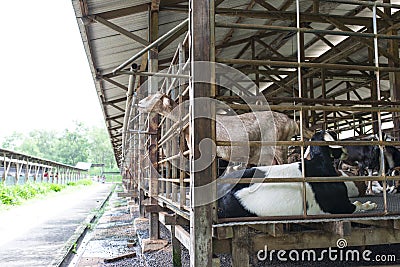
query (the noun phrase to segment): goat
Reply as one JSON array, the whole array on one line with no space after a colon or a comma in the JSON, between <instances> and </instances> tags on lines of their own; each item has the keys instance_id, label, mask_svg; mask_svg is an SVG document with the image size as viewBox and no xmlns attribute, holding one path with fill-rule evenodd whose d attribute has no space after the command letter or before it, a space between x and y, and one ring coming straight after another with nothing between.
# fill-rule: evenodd
<instances>
[{"instance_id":1,"label":"goat","mask_svg":"<svg viewBox=\"0 0 400 267\"><path fill-rule=\"evenodd\" d=\"M302 183L298 182L286 183L260 183L252 184L239 182L233 186L225 183L219 183L217 187L218 201L218 214L219 218L238 217L271 216L299 215L303 215L303 192ZM362 211L374 209L378 206L369 201L364 204L358 201L351 203L348 197L347 189L344 182L306 182L306 200L307 214L312 215L328 213L333 214L350 214L356 211ZM338 176L334 166L332 157L339 158L344 155L344 150L338 146L311 146L309 150L311 159L304 159L305 177L331 177ZM241 171L233 172L218 179L235 178L250 178L255 177L259 178L278 177L302 177L302 166L301 162L271 166L265 166L255 167ZM331 141L335 140L331 132L319 131L310 139L313 141Z\"/></svg>"},{"instance_id":2,"label":"goat","mask_svg":"<svg viewBox=\"0 0 400 267\"><path fill-rule=\"evenodd\" d=\"M398 180L396 181L392 181L392 183L391 188L388 189L389 193L396 193L400 191L399 181ZM395 167L393 168L392 168L389 174L391 176L399 176L400 174L400 167Z\"/></svg>"},{"instance_id":3,"label":"goat","mask_svg":"<svg viewBox=\"0 0 400 267\"><path fill-rule=\"evenodd\" d=\"M396 147L392 146L385 146L384 150L384 154L386 171L386 175L392 176L396 176L399 174L400 160L400 152ZM396 193L400 190L398 181L388 181L388 185L387 189L388 193Z\"/></svg>"},{"instance_id":4,"label":"goat","mask_svg":"<svg viewBox=\"0 0 400 267\"><path fill-rule=\"evenodd\" d=\"M216 139L219 141L240 141L244 142L253 141L273 140L280 141L288 141L294 136L300 134L300 131L298 123L282 113L270 111L257 111L259 112L245 113L235 116L216 115ZM275 160L275 163L281 164L286 161L287 153L287 147L277 147L273 153L273 149L261 148L258 146L249 146L246 144L246 149L242 146L217 146L217 156L227 161L234 162L245 162L250 165L269 164ZM163 93L158 92L141 100L138 104L139 110L146 112L154 112L165 116L176 122L179 118L173 110L177 107L177 103ZM189 148L190 146L189 129L187 127L184 132L186 142ZM311 131L305 130L305 136L311 137Z\"/></svg>"},{"instance_id":5,"label":"goat","mask_svg":"<svg viewBox=\"0 0 400 267\"><path fill-rule=\"evenodd\" d=\"M358 166L360 176L367 174L369 176L373 176L374 172L379 171L380 167L380 151L379 146L373 145L369 145L365 146L345 146L348 152L348 158L343 162L350 165L354 165ZM391 146L386 146L384 150L384 159L387 167L388 173L395 167L400 165L400 152L395 147ZM369 181L366 191L366 194L371 195L383 192L384 189L379 182L375 181ZM388 193L394 193L395 186L394 185L387 188ZM391 138L383 133L383 140L387 141ZM375 135L366 139L372 140L376 140L379 138Z\"/></svg>"},{"instance_id":6,"label":"goat","mask_svg":"<svg viewBox=\"0 0 400 267\"><path fill-rule=\"evenodd\" d=\"M347 159L341 161L338 165L338 170L340 167L340 165L344 163L351 166L358 166L358 175L361 176L366 175L371 176L373 175L373 171L379 168L379 147L375 145L356 145L354 146L344 146L348 153ZM366 195L371 195L379 191L373 187L373 183L368 182L368 186L366 190ZM376 138L375 136L362 139L361 140L372 140ZM355 138L347 138L346 140L355 140Z\"/></svg>"}]
</instances>

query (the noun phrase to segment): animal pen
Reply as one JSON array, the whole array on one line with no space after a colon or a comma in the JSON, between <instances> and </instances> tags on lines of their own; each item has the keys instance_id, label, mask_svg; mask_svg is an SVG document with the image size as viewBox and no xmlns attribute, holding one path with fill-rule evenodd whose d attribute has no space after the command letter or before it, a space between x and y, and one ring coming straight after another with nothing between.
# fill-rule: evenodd
<instances>
[{"instance_id":1,"label":"animal pen","mask_svg":"<svg viewBox=\"0 0 400 267\"><path fill-rule=\"evenodd\" d=\"M333 0L282 0L276 1L254 0L182 0L125 1L76 0L73 4L115 155L120 165L127 192L138 196L141 216L149 216L150 239L159 239L160 222L171 231L174 262L179 263L181 244L189 250L191 266L219 266L219 253L231 253L233 266L249 266L253 254L268 245L268 250L322 248L335 247L337 239L344 236L349 246L359 246L400 243L400 213L399 198L384 192L378 196L362 198L378 204L378 209L364 213L311 215L285 216L232 218L217 218L216 192L218 161L215 157L218 147L245 145L237 140L216 140L217 114L220 102L226 105L235 113L266 110L282 112L299 122L300 134L292 140L264 140L247 142L250 147L299 147L302 161L306 145L328 145L309 141L304 136L305 130L330 129L344 135L364 136L375 133L379 138L373 141L347 140L345 145L378 145L383 159L384 146L400 146L400 64L399 49L400 1L386 0L381 1ZM159 92L167 95L178 104L174 116L160 116L155 112L144 113L138 109L139 100ZM385 188L388 178L383 170L376 176L279 178L262 180L254 178L252 182L305 182L362 181L382 181ZM227 74L226 69L234 69L243 74L243 79ZM391 135L394 139L387 142L382 133ZM205 148L203 140L212 141ZM343 144L343 140L328 144ZM189 133L189 139L185 139L185 133ZM389 179L400 180L396 176Z\"/></svg>"}]
</instances>

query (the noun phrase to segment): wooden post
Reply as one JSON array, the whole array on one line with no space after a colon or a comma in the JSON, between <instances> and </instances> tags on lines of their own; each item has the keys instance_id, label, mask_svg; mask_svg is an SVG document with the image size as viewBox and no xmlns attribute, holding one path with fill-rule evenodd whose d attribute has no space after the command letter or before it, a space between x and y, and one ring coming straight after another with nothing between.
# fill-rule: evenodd
<instances>
[{"instance_id":1,"label":"wooden post","mask_svg":"<svg viewBox=\"0 0 400 267\"><path fill-rule=\"evenodd\" d=\"M37 182L38 174L40 170L41 167L39 166L35 166L34 169L35 170L34 175L33 182L36 183Z\"/></svg>"},{"instance_id":2,"label":"wooden post","mask_svg":"<svg viewBox=\"0 0 400 267\"><path fill-rule=\"evenodd\" d=\"M150 197L150 204L159 204L156 198L158 195L158 158L157 135L150 135L149 154L151 167L149 175L150 181L149 193ZM159 6L160 0L153 0L151 6L149 20L149 41L154 42L158 37L158 24ZM159 239L159 218L158 212L151 212L149 221L150 225L149 229L150 239ZM148 56L148 70L151 72L158 72L158 51L154 49L149 51ZM152 133L158 131L158 114L152 112L149 116L149 127L148 131ZM157 77L149 77L148 90L149 94L155 94L158 90L158 81Z\"/></svg>"},{"instance_id":3,"label":"wooden post","mask_svg":"<svg viewBox=\"0 0 400 267\"><path fill-rule=\"evenodd\" d=\"M175 233L175 225L172 225L171 228L171 237L172 251L172 255L173 267L180 267L182 266L181 255L181 245L180 241L176 238Z\"/></svg>"},{"instance_id":4,"label":"wooden post","mask_svg":"<svg viewBox=\"0 0 400 267\"><path fill-rule=\"evenodd\" d=\"M215 178L215 171L213 171L213 164L201 169L197 169L199 164L196 160L202 157L202 161L212 162L212 159L200 154L199 146L201 142L207 139L215 140L215 123L208 118L215 118L215 111L213 111L211 101L206 104L204 101L196 104L196 98L203 97L213 97L215 94L215 88L209 83L203 83L195 82L198 77L211 77L212 72L212 68L202 69L196 70L195 62L204 61L214 61L214 20L214 0L193 0L190 3L191 10L190 17L191 43L191 72L192 80L190 84L189 93L191 103L190 122L191 135L190 162L191 198L190 223L190 266L196 266L200 267L212 266L212 225L215 212L213 214L213 203L206 204L199 201L209 197L210 201L213 196L212 192L203 190L199 193L198 189L206 185L210 185ZM206 196L203 194L211 194Z\"/></svg>"},{"instance_id":5,"label":"wooden post","mask_svg":"<svg viewBox=\"0 0 400 267\"><path fill-rule=\"evenodd\" d=\"M25 179L24 183L25 183L29 182L30 166L28 159L26 159L25 170Z\"/></svg>"},{"instance_id":6,"label":"wooden post","mask_svg":"<svg viewBox=\"0 0 400 267\"><path fill-rule=\"evenodd\" d=\"M139 208L139 214L142 219L145 215L144 208L144 202L143 204L144 198L144 189L145 185L144 176L144 165L143 167L144 160L144 148L143 150L144 144L144 135L140 134L138 139L138 155L139 159L138 160L138 164L137 168L138 168L139 189L139 196L138 200ZM140 130L143 129L144 125L144 114L139 117L138 127Z\"/></svg>"},{"instance_id":7,"label":"wooden post","mask_svg":"<svg viewBox=\"0 0 400 267\"><path fill-rule=\"evenodd\" d=\"M232 241L232 266L235 267L244 267L249 266L249 252L248 231L248 226L236 226L233 228L234 232L234 233Z\"/></svg>"},{"instance_id":8,"label":"wooden post","mask_svg":"<svg viewBox=\"0 0 400 267\"><path fill-rule=\"evenodd\" d=\"M3 167L4 171L2 175L2 183L5 184L7 177L8 168L7 166L6 155L4 152L3 159Z\"/></svg>"},{"instance_id":9,"label":"wooden post","mask_svg":"<svg viewBox=\"0 0 400 267\"><path fill-rule=\"evenodd\" d=\"M322 94L322 98L325 99L326 99L326 71L325 69L321 69L321 80ZM324 109L323 114L323 129L326 130L328 126L327 121L327 113ZM323 105L325 105L324 103Z\"/></svg>"},{"instance_id":10,"label":"wooden post","mask_svg":"<svg viewBox=\"0 0 400 267\"><path fill-rule=\"evenodd\" d=\"M15 178L14 182L15 180L15 185L18 185L19 181L20 169L21 171L22 165L21 167L19 162L16 162L16 167Z\"/></svg>"}]
</instances>

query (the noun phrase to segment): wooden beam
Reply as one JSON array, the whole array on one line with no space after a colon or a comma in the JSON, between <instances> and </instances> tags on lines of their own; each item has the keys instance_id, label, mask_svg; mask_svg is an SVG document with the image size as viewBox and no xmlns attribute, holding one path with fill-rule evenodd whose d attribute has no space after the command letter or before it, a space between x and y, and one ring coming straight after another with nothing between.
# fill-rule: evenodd
<instances>
[{"instance_id":1,"label":"wooden beam","mask_svg":"<svg viewBox=\"0 0 400 267\"><path fill-rule=\"evenodd\" d=\"M121 112L125 112L125 109L120 107L115 104L111 103L109 103L109 105Z\"/></svg>"},{"instance_id":2,"label":"wooden beam","mask_svg":"<svg viewBox=\"0 0 400 267\"><path fill-rule=\"evenodd\" d=\"M191 241L190 235L183 227L179 225L175 225L175 236L181 243L184 247L190 251Z\"/></svg>"},{"instance_id":3,"label":"wooden beam","mask_svg":"<svg viewBox=\"0 0 400 267\"><path fill-rule=\"evenodd\" d=\"M94 15L99 16L107 20L125 16L132 15L138 13L147 11L149 8L149 4L145 3L147 4L142 4L135 6L120 9L104 12L95 14L91 14Z\"/></svg>"},{"instance_id":4,"label":"wooden beam","mask_svg":"<svg viewBox=\"0 0 400 267\"><path fill-rule=\"evenodd\" d=\"M334 18L326 18L328 22L329 22L334 25L339 29L343 31L352 32L352 30L348 27L341 21ZM371 49L375 49L374 48L373 40L370 38L364 38L353 36L349 36L354 39L355 39L359 42L365 45ZM378 49L379 53L387 58L390 58L397 63L399 63L400 61L400 59L396 58L393 58L392 55L385 50L381 48L378 45Z\"/></svg>"},{"instance_id":5,"label":"wooden beam","mask_svg":"<svg viewBox=\"0 0 400 267\"><path fill-rule=\"evenodd\" d=\"M183 34L188 30L188 25L186 25L186 26L179 30L164 41L159 47L159 52L166 48L169 45Z\"/></svg>"},{"instance_id":6,"label":"wooden beam","mask_svg":"<svg viewBox=\"0 0 400 267\"><path fill-rule=\"evenodd\" d=\"M122 112L121 114L108 117L106 117L106 121L114 120L114 121L116 120L124 117L124 115ZM121 124L122 126L122 123L116 121L116 122Z\"/></svg>"},{"instance_id":7,"label":"wooden beam","mask_svg":"<svg viewBox=\"0 0 400 267\"><path fill-rule=\"evenodd\" d=\"M136 35L131 32L126 30L107 20L98 15L96 16L92 16L91 18L96 21L119 33L122 35L127 37L145 46L149 45L150 43L144 39L139 36Z\"/></svg>"},{"instance_id":8,"label":"wooden beam","mask_svg":"<svg viewBox=\"0 0 400 267\"><path fill-rule=\"evenodd\" d=\"M103 102L103 105L107 105L114 104L126 101L126 97L121 97L123 98L119 98L107 101L108 102Z\"/></svg>"},{"instance_id":9,"label":"wooden beam","mask_svg":"<svg viewBox=\"0 0 400 267\"><path fill-rule=\"evenodd\" d=\"M249 11L240 9L222 8L216 8L216 14L223 16L229 16L249 18L267 19L285 21L296 21L296 12L288 11L257 11L253 10ZM372 20L368 17L351 17L345 16L324 14L306 13L302 12L300 15L300 22L311 22L326 23L328 18L332 18L338 20L347 25L355 25L366 26L368 27L372 25ZM386 21L382 26L382 19L378 19L379 29L386 25Z\"/></svg>"},{"instance_id":10,"label":"wooden beam","mask_svg":"<svg viewBox=\"0 0 400 267\"><path fill-rule=\"evenodd\" d=\"M205 200L210 201L215 196L213 190L200 190L206 186L210 186L215 179L215 173L212 164L205 168L200 166L199 158L203 162L213 163L212 155L207 156L200 154L200 143L208 139L215 140L215 129L212 124L213 122L210 118L214 118L215 114L212 107L211 100L207 105L203 102L196 104L196 99L204 97L208 98L216 96L211 83L204 83L196 82L197 77L213 77L213 72L212 68L202 69L198 70L198 65L194 64L191 73L193 80L191 84L189 94L192 98L190 125L191 130L190 134L193 141L190 148L191 154L191 162L190 175L192 191L191 200L190 223L191 230L190 237L190 266L212 267L212 227L213 219L216 214L216 209L213 209L213 203L204 203ZM194 62L205 61L209 62L215 60L211 57L215 54L212 45L214 43L213 36L214 27L210 27L214 17L214 0L192 0L190 3L190 18L192 23L191 42L191 60Z\"/></svg>"},{"instance_id":11,"label":"wooden beam","mask_svg":"<svg viewBox=\"0 0 400 267\"><path fill-rule=\"evenodd\" d=\"M257 224L249 226L261 232L266 233L274 237L279 237L283 236L284 232L283 228L283 224L277 224L273 223L275 224Z\"/></svg>"},{"instance_id":12,"label":"wooden beam","mask_svg":"<svg viewBox=\"0 0 400 267\"><path fill-rule=\"evenodd\" d=\"M229 42L233 36L234 30L235 29L230 29L225 35L220 44L223 44ZM247 5L245 9L247 10L251 10L254 6L255 4L255 0L251 0L249 4ZM243 18L238 18L236 21L236 23L241 23L243 20ZM218 56L218 52L222 51L220 49L217 53Z\"/></svg>"},{"instance_id":13,"label":"wooden beam","mask_svg":"<svg viewBox=\"0 0 400 267\"><path fill-rule=\"evenodd\" d=\"M252 235L249 237L252 242L248 247L252 249L252 252L257 252L260 250L264 250L266 245L268 246L268 250L284 250L303 249L337 247L338 235L332 233L321 231L314 231L293 232L281 237L273 237L266 234L260 234ZM347 246L352 247L374 245L384 245L400 243L400 231L392 228L374 228L372 229L360 228L353 229L350 236L346 236ZM215 240L214 245L213 243L215 253L229 253L230 249L230 244L229 240ZM383 222L385 220L377 222Z\"/></svg>"},{"instance_id":14,"label":"wooden beam","mask_svg":"<svg viewBox=\"0 0 400 267\"><path fill-rule=\"evenodd\" d=\"M213 228L213 237L219 239L229 239L233 237L233 228L231 227L215 227L217 228Z\"/></svg>"},{"instance_id":15,"label":"wooden beam","mask_svg":"<svg viewBox=\"0 0 400 267\"><path fill-rule=\"evenodd\" d=\"M264 0L256 0L256 4L257 3L266 9L270 11L278 11L277 7L276 9L272 4L270 4Z\"/></svg>"},{"instance_id":16,"label":"wooden beam","mask_svg":"<svg viewBox=\"0 0 400 267\"><path fill-rule=\"evenodd\" d=\"M175 214L170 214L166 212L159 212L159 221L164 225L175 225L177 222L177 218L176 220L177 215Z\"/></svg>"},{"instance_id":17,"label":"wooden beam","mask_svg":"<svg viewBox=\"0 0 400 267\"><path fill-rule=\"evenodd\" d=\"M322 225L322 229L331 233L332 233L341 237L350 236L352 228L351 227L351 222L347 221L334 221L336 222L323 223Z\"/></svg>"},{"instance_id":18,"label":"wooden beam","mask_svg":"<svg viewBox=\"0 0 400 267\"><path fill-rule=\"evenodd\" d=\"M97 77L112 84L119 88L120 88L126 92L128 91L128 88L125 86L117 82L110 78L103 76L99 76Z\"/></svg>"}]
</instances>

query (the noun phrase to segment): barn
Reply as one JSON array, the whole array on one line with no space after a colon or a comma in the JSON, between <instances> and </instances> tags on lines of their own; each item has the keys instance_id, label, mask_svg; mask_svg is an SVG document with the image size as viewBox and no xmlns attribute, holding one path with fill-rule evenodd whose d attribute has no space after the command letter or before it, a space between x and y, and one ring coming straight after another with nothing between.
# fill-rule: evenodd
<instances>
[{"instance_id":1,"label":"barn","mask_svg":"<svg viewBox=\"0 0 400 267\"><path fill-rule=\"evenodd\" d=\"M174 255L179 257L181 245L190 251L190 266L219 266L218 254L231 253L233 266L250 266L253 255L268 246L268 250L319 249L339 246L338 239L353 247L400 243L399 221L400 217L399 197L384 190L376 195L356 198L362 202L370 201L378 205L375 209L348 214L340 213L308 214L307 185L348 181L380 181L385 190L389 180L399 180L399 176L389 176L385 167L385 148L400 146L400 60L399 51L400 0L363 1L355 0L142 0L131 1L72 0L82 39L115 156L121 170L126 191L138 198L141 215L149 218L150 239L159 240L159 229L165 225L171 232ZM251 182L232 175L229 179L218 179L218 170L227 162L234 167L265 166L288 163L290 151L297 149L302 168L300 177L253 177L252 183L266 185L278 182L282 185L297 183L302 190L300 201L303 207L302 213L267 216L218 217L218 185L231 183L232 187ZM306 176L304 155L308 146L344 146L373 146L377 148L379 162L376 175L341 176L329 177ZM309 134L321 131L337 132L339 139L309 141Z\"/></svg>"}]
</instances>

